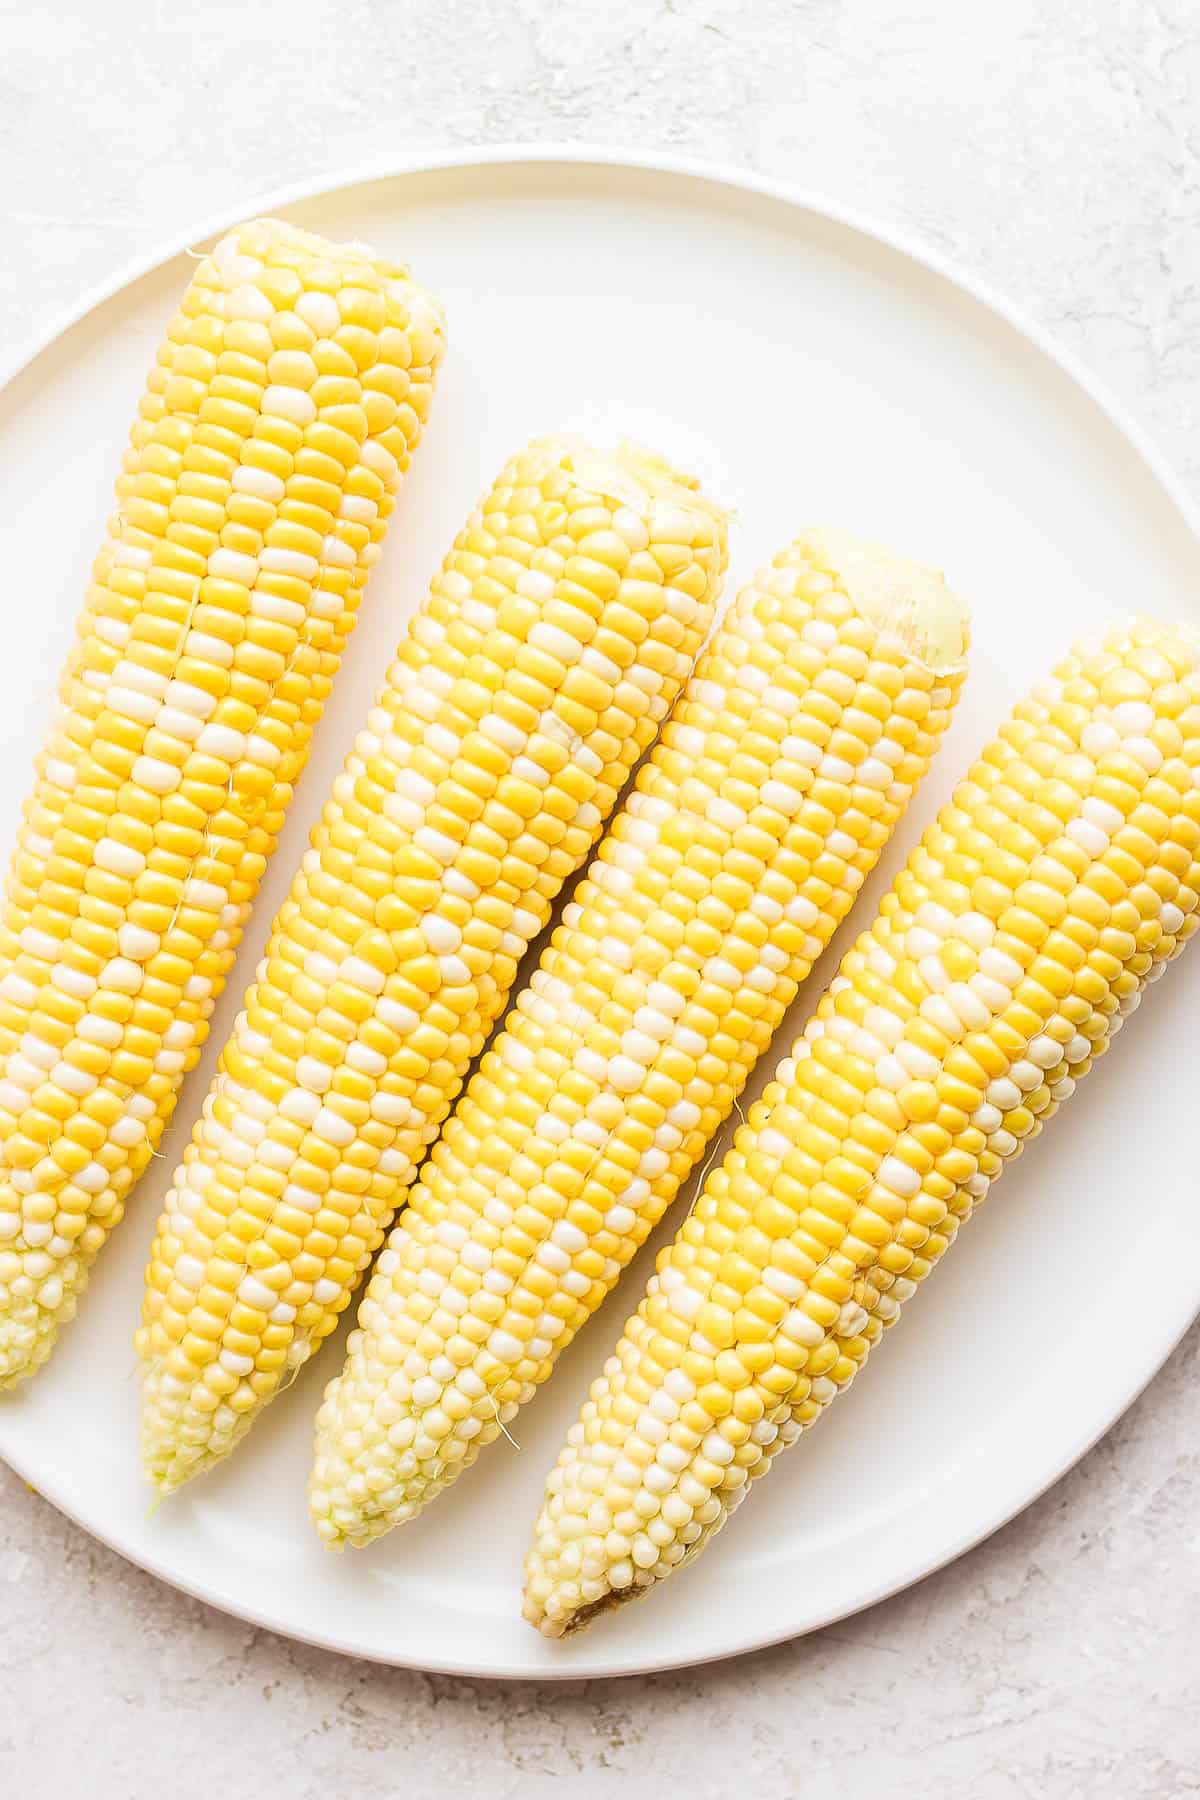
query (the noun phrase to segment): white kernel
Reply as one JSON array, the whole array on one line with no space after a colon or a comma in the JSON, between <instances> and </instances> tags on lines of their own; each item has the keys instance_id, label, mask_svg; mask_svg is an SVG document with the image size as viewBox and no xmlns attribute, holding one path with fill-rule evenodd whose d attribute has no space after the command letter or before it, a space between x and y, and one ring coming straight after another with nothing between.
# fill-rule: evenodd
<instances>
[{"instance_id":1,"label":"white kernel","mask_svg":"<svg viewBox=\"0 0 1200 1800\"><path fill-rule=\"evenodd\" d=\"M88 1044L103 1044L104 1049L115 1049L124 1035L124 1028L114 1019L102 1019L95 1013L84 1013L76 1026L76 1037L80 1037ZM25 1039L22 1039L22 1049L25 1048ZM32 1055L32 1051L27 1051L27 1055Z\"/></svg>"},{"instance_id":2,"label":"white kernel","mask_svg":"<svg viewBox=\"0 0 1200 1800\"><path fill-rule=\"evenodd\" d=\"M324 1140L337 1147L345 1147L354 1141L356 1134L353 1124L332 1108L323 1106L319 1110L312 1127L313 1131Z\"/></svg>"},{"instance_id":3,"label":"white kernel","mask_svg":"<svg viewBox=\"0 0 1200 1800\"><path fill-rule=\"evenodd\" d=\"M385 1073L388 1066L387 1059L380 1053L359 1042L355 1041L348 1046L346 1053L347 1065L371 1077L377 1079Z\"/></svg>"},{"instance_id":4,"label":"white kernel","mask_svg":"<svg viewBox=\"0 0 1200 1800\"><path fill-rule=\"evenodd\" d=\"M790 1303L795 1303L802 1297L805 1285L802 1280L773 1265L768 1265L762 1275L763 1284L769 1290Z\"/></svg>"},{"instance_id":5,"label":"white kernel","mask_svg":"<svg viewBox=\"0 0 1200 1800\"><path fill-rule=\"evenodd\" d=\"M118 933L118 946L122 955L135 962L144 962L154 955L159 948L160 940L157 934L127 922L120 927Z\"/></svg>"},{"instance_id":6,"label":"white kernel","mask_svg":"<svg viewBox=\"0 0 1200 1800\"><path fill-rule=\"evenodd\" d=\"M892 771L888 764L874 756L868 756L858 766L855 779L862 785L876 789L886 789L892 781Z\"/></svg>"},{"instance_id":7,"label":"white kernel","mask_svg":"<svg viewBox=\"0 0 1200 1800\"><path fill-rule=\"evenodd\" d=\"M262 568L271 572L294 577L307 582L314 582L320 572L320 565L315 557L308 553L289 548L267 545L262 549L259 559ZM256 600L256 612L260 609L261 601ZM273 596L263 596L263 600L270 600Z\"/></svg>"},{"instance_id":8,"label":"white kernel","mask_svg":"<svg viewBox=\"0 0 1200 1800\"><path fill-rule=\"evenodd\" d=\"M790 923L794 923L803 930L808 931L816 924L819 917L818 907L806 896L798 893L785 907L785 916Z\"/></svg>"},{"instance_id":9,"label":"white kernel","mask_svg":"<svg viewBox=\"0 0 1200 1800\"><path fill-rule=\"evenodd\" d=\"M165 696L172 706L176 707L203 721L208 719L217 706L217 699L205 690L193 684L173 679L167 686Z\"/></svg>"},{"instance_id":10,"label":"white kernel","mask_svg":"<svg viewBox=\"0 0 1200 1800\"><path fill-rule=\"evenodd\" d=\"M1081 809L1082 816L1105 832L1111 837L1125 825L1124 817L1116 807L1095 797L1089 797L1083 801Z\"/></svg>"},{"instance_id":11,"label":"white kernel","mask_svg":"<svg viewBox=\"0 0 1200 1800\"><path fill-rule=\"evenodd\" d=\"M278 1300L276 1294L255 1276L247 1275L240 1283L237 1291L239 1297L246 1305L269 1313Z\"/></svg>"},{"instance_id":12,"label":"white kernel","mask_svg":"<svg viewBox=\"0 0 1200 1800\"><path fill-rule=\"evenodd\" d=\"M374 996L378 996L382 993L386 978L378 968L364 959L352 954L342 960L339 971L340 978L348 984Z\"/></svg>"},{"instance_id":13,"label":"white kernel","mask_svg":"<svg viewBox=\"0 0 1200 1800\"><path fill-rule=\"evenodd\" d=\"M701 1109L691 1101L679 1100L667 1111L666 1118L670 1123L683 1132L693 1131L701 1120Z\"/></svg>"},{"instance_id":14,"label":"white kernel","mask_svg":"<svg viewBox=\"0 0 1200 1800\"><path fill-rule=\"evenodd\" d=\"M632 1093L640 1087L647 1073L644 1065L627 1056L619 1055L610 1059L607 1066L607 1077L609 1085L618 1093Z\"/></svg>"},{"instance_id":15,"label":"white kernel","mask_svg":"<svg viewBox=\"0 0 1200 1800\"><path fill-rule=\"evenodd\" d=\"M330 1065L318 1058L308 1055L302 1055L297 1061L295 1068L296 1079L301 1086L317 1094L325 1092L332 1083L333 1071Z\"/></svg>"},{"instance_id":16,"label":"white kernel","mask_svg":"<svg viewBox=\"0 0 1200 1800\"><path fill-rule=\"evenodd\" d=\"M444 867L448 867L453 864L458 854L459 847L455 840L431 827L423 825L414 832L414 842L417 848L423 850Z\"/></svg>"},{"instance_id":17,"label":"white kernel","mask_svg":"<svg viewBox=\"0 0 1200 1800\"><path fill-rule=\"evenodd\" d=\"M969 911L960 915L955 923L954 934L962 941L979 951L985 951L993 942L995 935L995 925L984 915L975 911Z\"/></svg>"},{"instance_id":18,"label":"white kernel","mask_svg":"<svg viewBox=\"0 0 1200 1800\"><path fill-rule=\"evenodd\" d=\"M780 1332L788 1338L806 1348L814 1348L823 1342L825 1334L823 1330L802 1308L794 1307L785 1317L779 1327Z\"/></svg>"},{"instance_id":19,"label":"white kernel","mask_svg":"<svg viewBox=\"0 0 1200 1800\"><path fill-rule=\"evenodd\" d=\"M761 703L764 711L775 714L784 719L790 719L799 710L800 702L799 696L777 683L769 683L761 692ZM745 630L744 622L740 629Z\"/></svg>"},{"instance_id":20,"label":"white kernel","mask_svg":"<svg viewBox=\"0 0 1200 1800\"><path fill-rule=\"evenodd\" d=\"M1153 708L1147 702L1125 701L1117 704L1112 710L1112 723L1123 738L1144 737L1153 727L1155 720Z\"/></svg>"},{"instance_id":21,"label":"white kernel","mask_svg":"<svg viewBox=\"0 0 1200 1800\"><path fill-rule=\"evenodd\" d=\"M27 926L21 932L18 940L22 950L40 960L48 962L56 961L62 950L62 945L59 939L32 926Z\"/></svg>"},{"instance_id":22,"label":"white kernel","mask_svg":"<svg viewBox=\"0 0 1200 1800\"><path fill-rule=\"evenodd\" d=\"M248 589L253 587L258 575L258 562L254 557L220 545L210 553L207 564L207 571L213 578L234 582Z\"/></svg>"},{"instance_id":23,"label":"white kernel","mask_svg":"<svg viewBox=\"0 0 1200 1800\"><path fill-rule=\"evenodd\" d=\"M319 337L331 337L341 326L341 316L334 296L324 292L307 290L296 300L294 311Z\"/></svg>"},{"instance_id":24,"label":"white kernel","mask_svg":"<svg viewBox=\"0 0 1200 1800\"><path fill-rule=\"evenodd\" d=\"M276 505L286 497L286 486L282 479L268 471L246 463L236 468L230 481L234 490L248 494Z\"/></svg>"},{"instance_id":25,"label":"white kernel","mask_svg":"<svg viewBox=\"0 0 1200 1800\"><path fill-rule=\"evenodd\" d=\"M118 957L113 959L104 967L99 978L99 985L107 990L133 995L140 991L144 978L144 972L140 965L127 957Z\"/></svg>"},{"instance_id":26,"label":"white kernel","mask_svg":"<svg viewBox=\"0 0 1200 1800\"><path fill-rule=\"evenodd\" d=\"M183 890L183 901L189 906L201 911L212 912L220 912L226 902L226 891L216 884L208 882L192 877L185 882Z\"/></svg>"},{"instance_id":27,"label":"white kernel","mask_svg":"<svg viewBox=\"0 0 1200 1800\"><path fill-rule=\"evenodd\" d=\"M1065 829L1065 835L1081 848L1093 859L1098 858L1108 849L1110 842L1109 835L1085 818L1080 817L1070 820Z\"/></svg>"},{"instance_id":28,"label":"white kernel","mask_svg":"<svg viewBox=\"0 0 1200 1800\"><path fill-rule=\"evenodd\" d=\"M684 1010L686 1003L684 995L671 985L661 981L653 981L647 986L646 997L648 1006L669 1019L674 1019Z\"/></svg>"},{"instance_id":29,"label":"white kernel","mask_svg":"<svg viewBox=\"0 0 1200 1800\"><path fill-rule=\"evenodd\" d=\"M543 1242L536 1251L536 1259L540 1265L555 1275L561 1275L571 1267L569 1255L558 1246L551 1242Z\"/></svg>"},{"instance_id":30,"label":"white kernel","mask_svg":"<svg viewBox=\"0 0 1200 1800\"><path fill-rule=\"evenodd\" d=\"M866 1029L890 1048L895 1048L904 1036L903 1022L893 1013L882 1006L873 1004L866 1009L863 1022Z\"/></svg>"},{"instance_id":31,"label":"white kernel","mask_svg":"<svg viewBox=\"0 0 1200 1800\"><path fill-rule=\"evenodd\" d=\"M424 915L420 922L420 929L431 950L437 955L448 955L458 950L462 942L462 934L459 928L450 920L435 913Z\"/></svg>"},{"instance_id":32,"label":"white kernel","mask_svg":"<svg viewBox=\"0 0 1200 1800\"><path fill-rule=\"evenodd\" d=\"M1011 999L1011 990L978 971L970 976L968 984L971 990L991 1015L999 1014L1007 1007Z\"/></svg>"},{"instance_id":33,"label":"white kernel","mask_svg":"<svg viewBox=\"0 0 1200 1800\"><path fill-rule=\"evenodd\" d=\"M158 703L156 699L120 686L114 682L109 684L105 694L105 702L110 711L142 723L151 724L158 718ZM47 773L53 781L54 777L48 764ZM75 785L75 777L72 771L70 785Z\"/></svg>"},{"instance_id":34,"label":"white kernel","mask_svg":"<svg viewBox=\"0 0 1200 1800\"><path fill-rule=\"evenodd\" d=\"M742 809L719 795L715 795L710 800L705 810L707 820L719 829L732 833L736 832L746 824L746 814Z\"/></svg>"},{"instance_id":35,"label":"white kernel","mask_svg":"<svg viewBox=\"0 0 1200 1800\"><path fill-rule=\"evenodd\" d=\"M160 730L192 744L197 740L203 728L201 722L192 715L179 709L164 705L160 707L157 716L157 724Z\"/></svg>"},{"instance_id":36,"label":"white kernel","mask_svg":"<svg viewBox=\"0 0 1200 1800\"><path fill-rule=\"evenodd\" d=\"M370 1101L371 1115L383 1123L397 1128L409 1122L412 1112L411 1102L403 1095L378 1090Z\"/></svg>"},{"instance_id":37,"label":"white kernel","mask_svg":"<svg viewBox=\"0 0 1200 1800\"><path fill-rule=\"evenodd\" d=\"M416 1011L410 1007L396 1002L385 996L379 998L375 1009L376 1017L387 1027L401 1037L406 1036L417 1028L420 1020Z\"/></svg>"},{"instance_id":38,"label":"white kernel","mask_svg":"<svg viewBox=\"0 0 1200 1800\"><path fill-rule=\"evenodd\" d=\"M514 756L524 749L526 741L525 735L516 725L489 713L480 722L478 728L483 735Z\"/></svg>"},{"instance_id":39,"label":"white kernel","mask_svg":"<svg viewBox=\"0 0 1200 1800\"><path fill-rule=\"evenodd\" d=\"M145 858L131 847L106 836L97 843L94 853L94 858L96 865L110 872L132 879L141 874L145 866Z\"/></svg>"},{"instance_id":40,"label":"white kernel","mask_svg":"<svg viewBox=\"0 0 1200 1800\"><path fill-rule=\"evenodd\" d=\"M921 1002L920 1011L921 1016L943 1033L951 1042L957 1042L963 1034L963 1024L956 1010L945 997L937 995L929 995Z\"/></svg>"},{"instance_id":41,"label":"white kernel","mask_svg":"<svg viewBox=\"0 0 1200 1800\"><path fill-rule=\"evenodd\" d=\"M202 728L196 740L196 746L198 750L231 764L239 760L245 752L245 735L223 724L209 723Z\"/></svg>"},{"instance_id":42,"label":"white kernel","mask_svg":"<svg viewBox=\"0 0 1200 1800\"><path fill-rule=\"evenodd\" d=\"M795 735L790 735L784 738L780 747L782 756L790 762L794 762L806 767L815 769L822 760L822 752L819 746L806 737Z\"/></svg>"},{"instance_id":43,"label":"white kernel","mask_svg":"<svg viewBox=\"0 0 1200 1800\"><path fill-rule=\"evenodd\" d=\"M928 989L936 993L944 993L951 983L938 954L931 954L921 958L917 966L917 972Z\"/></svg>"},{"instance_id":44,"label":"white kernel","mask_svg":"<svg viewBox=\"0 0 1200 1800\"><path fill-rule=\"evenodd\" d=\"M580 1229L566 1220L558 1220L551 1231L551 1242L570 1255L575 1255L586 1249L588 1240Z\"/></svg>"},{"instance_id":45,"label":"white kernel","mask_svg":"<svg viewBox=\"0 0 1200 1800\"><path fill-rule=\"evenodd\" d=\"M1155 774L1162 768L1164 757L1152 740L1144 737L1130 737L1125 739L1123 747L1126 753L1151 774Z\"/></svg>"},{"instance_id":46,"label":"white kernel","mask_svg":"<svg viewBox=\"0 0 1200 1800\"><path fill-rule=\"evenodd\" d=\"M282 1116L295 1123L310 1127L321 1108L315 1092L299 1087L288 1092L279 1103L279 1110Z\"/></svg>"},{"instance_id":47,"label":"white kernel","mask_svg":"<svg viewBox=\"0 0 1200 1800\"><path fill-rule=\"evenodd\" d=\"M180 1253L175 1262L173 1272L174 1278L193 1293L197 1292L206 1280L206 1267L196 1256Z\"/></svg>"},{"instance_id":48,"label":"white kernel","mask_svg":"<svg viewBox=\"0 0 1200 1800\"><path fill-rule=\"evenodd\" d=\"M910 1166L897 1156L889 1155L882 1159L877 1172L877 1178L881 1184L904 1199L914 1197L921 1189L920 1176Z\"/></svg>"},{"instance_id":49,"label":"white kernel","mask_svg":"<svg viewBox=\"0 0 1200 1800\"><path fill-rule=\"evenodd\" d=\"M317 417L318 408L307 390L272 383L263 391L262 410L264 414L282 417L302 427L312 424Z\"/></svg>"},{"instance_id":50,"label":"white kernel","mask_svg":"<svg viewBox=\"0 0 1200 1800\"><path fill-rule=\"evenodd\" d=\"M786 818L794 818L803 806L804 795L798 788L777 778L771 778L763 783L760 790L760 796L762 803L778 812Z\"/></svg>"},{"instance_id":51,"label":"white kernel","mask_svg":"<svg viewBox=\"0 0 1200 1800\"><path fill-rule=\"evenodd\" d=\"M801 635L804 641L820 649L829 650L835 647L838 640L836 628L829 622L810 618L803 627Z\"/></svg>"},{"instance_id":52,"label":"white kernel","mask_svg":"<svg viewBox=\"0 0 1200 1800\"><path fill-rule=\"evenodd\" d=\"M1120 741L1118 732L1109 724L1098 721L1092 721L1085 726L1081 736L1081 748L1094 761L1098 761L1102 756L1116 747Z\"/></svg>"},{"instance_id":53,"label":"white kernel","mask_svg":"<svg viewBox=\"0 0 1200 1800\"><path fill-rule=\"evenodd\" d=\"M131 780L137 785L156 795L164 796L175 791L182 779L182 773L179 768L156 757L143 755L136 759L131 770Z\"/></svg>"},{"instance_id":54,"label":"white kernel","mask_svg":"<svg viewBox=\"0 0 1200 1800\"><path fill-rule=\"evenodd\" d=\"M487 1347L495 1357L502 1362L510 1365L518 1363L523 1359L524 1349L519 1339L507 1332L497 1329L492 1332L487 1342Z\"/></svg>"},{"instance_id":55,"label":"white kernel","mask_svg":"<svg viewBox=\"0 0 1200 1800\"><path fill-rule=\"evenodd\" d=\"M981 953L979 960L979 968L984 974L998 982L1011 992L1019 985L1023 977L1023 971L1020 964L1012 957L995 949L988 949Z\"/></svg>"},{"instance_id":56,"label":"white kernel","mask_svg":"<svg viewBox=\"0 0 1200 1800\"><path fill-rule=\"evenodd\" d=\"M946 993L946 999L964 1026L970 1030L982 1031L991 1021L991 1011L971 988L969 984L959 981L951 984Z\"/></svg>"}]
</instances>

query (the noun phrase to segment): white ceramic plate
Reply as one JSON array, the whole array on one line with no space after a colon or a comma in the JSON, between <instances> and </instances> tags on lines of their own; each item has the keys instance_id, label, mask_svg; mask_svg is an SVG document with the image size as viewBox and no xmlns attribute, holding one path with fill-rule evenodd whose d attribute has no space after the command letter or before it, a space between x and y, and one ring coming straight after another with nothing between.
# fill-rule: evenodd
<instances>
[{"instance_id":1,"label":"white ceramic plate","mask_svg":"<svg viewBox=\"0 0 1200 1800\"><path fill-rule=\"evenodd\" d=\"M740 509L730 587L805 523L836 521L943 564L976 613L973 671L951 740L856 915L858 925L966 761L1020 693L1081 630L1138 606L1178 615L1198 605L1200 549L1179 490L1137 433L1059 351L931 257L821 206L728 174L609 157L521 151L386 174L268 203L306 224L403 254L448 303L452 342L431 425L202 1068L190 1080L162 1161L149 1171L56 1357L38 1381L0 1404L0 1455L87 1529L176 1586L270 1628L371 1658L480 1675L622 1674L716 1658L819 1626L908 1584L987 1535L1051 1483L1113 1422L1158 1367L1200 1306L1200 1228L1192 1115L1200 1038L1200 953L1162 984L1063 1116L1010 1175L856 1389L780 1467L696 1569L572 1643L547 1645L519 1620L520 1566L546 1467L647 1273L645 1258L516 1426L520 1452L501 1442L421 1520L365 1554L332 1559L317 1545L304 1511L311 1423L321 1386L341 1365L335 1343L272 1408L232 1463L150 1516L137 1470L133 1329L149 1233L247 976L318 807L393 642L474 498L521 439L558 428L661 443ZM177 245L60 325L0 395L0 566L6 574L5 653L0 662L0 836L8 840L100 529L120 448L156 339L191 266ZM821 990L815 976L793 1023Z\"/></svg>"}]
</instances>

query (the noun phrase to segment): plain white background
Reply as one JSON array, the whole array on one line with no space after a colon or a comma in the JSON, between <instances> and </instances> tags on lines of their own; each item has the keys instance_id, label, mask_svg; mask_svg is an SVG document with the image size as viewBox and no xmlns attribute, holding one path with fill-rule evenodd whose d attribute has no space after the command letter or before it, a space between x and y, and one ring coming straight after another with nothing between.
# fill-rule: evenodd
<instances>
[{"instance_id":1,"label":"plain white background","mask_svg":"<svg viewBox=\"0 0 1200 1800\"><path fill-rule=\"evenodd\" d=\"M1190 3L924 0L666 0L662 5L537 0L485 10L466 1L210 4L201 12L71 0L35 9L0 0L0 159L6 254L0 258L0 349L6 352L82 289L182 225L284 182L421 146L529 138L659 145L749 164L912 228L1014 297L1088 361L1146 423L1198 492L1197 385L1198 36ZM1200 1570L1200 1484L1191 1432L1199 1338L1194 1332L1144 1400L1068 1479L989 1544L904 1597L812 1639L715 1669L647 1680L556 1689L463 1682L371 1668L281 1642L183 1600L99 1549L3 1471L0 1490L0 1772L33 1800L71 1790L85 1766L104 1798L147 1793L406 1796L605 1794L627 1785L639 1800L671 1781L707 1798L749 1787L763 1800L960 1795L999 1800L1181 1795L1200 1790L1200 1660L1192 1618Z\"/></svg>"}]
</instances>

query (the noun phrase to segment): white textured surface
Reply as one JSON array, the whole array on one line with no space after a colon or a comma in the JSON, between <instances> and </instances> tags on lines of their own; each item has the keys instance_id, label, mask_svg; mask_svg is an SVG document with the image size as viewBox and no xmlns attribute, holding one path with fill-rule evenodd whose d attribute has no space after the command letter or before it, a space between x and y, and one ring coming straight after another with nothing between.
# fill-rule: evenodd
<instances>
[{"instance_id":1,"label":"white textured surface","mask_svg":"<svg viewBox=\"0 0 1200 1800\"><path fill-rule=\"evenodd\" d=\"M658 144L753 164L910 227L1007 291L1099 370L1200 488L1200 439L1196 439L1200 161L1194 131L1200 49L1191 0L1010 0L988 7L951 0L666 0L657 6L629 0L519 0L483 26L471 0L307 0L167 9L65 0L51 10L0 0L0 168L9 238L0 262L0 346L8 348L91 282L184 223L274 185L413 146L531 137ZM633 1682L550 1689L472 1683L380 1670L280 1642L180 1598L101 1550L0 1470L0 1766L8 1788L39 1800L74 1790L85 1762L103 1800L137 1794L308 1796L608 1795L620 1781L640 1800L672 1782L707 1800L753 1785L757 1800L916 1800L969 1793L973 1800L1129 1800L1200 1792L1200 1655L1193 1620L1200 1573L1200 1477L1191 1431L1200 1336L1195 1331L1144 1399L1070 1478L983 1548L907 1595L815 1638L714 1669Z\"/></svg>"}]
</instances>

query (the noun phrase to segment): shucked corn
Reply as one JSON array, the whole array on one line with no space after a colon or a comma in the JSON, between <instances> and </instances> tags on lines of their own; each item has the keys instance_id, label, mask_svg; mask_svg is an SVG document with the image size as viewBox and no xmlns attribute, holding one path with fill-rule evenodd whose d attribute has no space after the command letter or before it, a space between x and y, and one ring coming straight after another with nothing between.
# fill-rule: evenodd
<instances>
[{"instance_id":1,"label":"shucked corn","mask_svg":"<svg viewBox=\"0 0 1200 1800\"><path fill-rule=\"evenodd\" d=\"M558 1354L602 1300L694 1166L878 856L947 725L964 670L965 616L937 577L837 533L812 532L797 540L742 593L715 636L542 960L434 1148L369 1283L343 1374L330 1387L319 1418L311 1506L326 1543L363 1543L405 1519L467 1467L549 1375Z\"/></svg>"},{"instance_id":2,"label":"shucked corn","mask_svg":"<svg viewBox=\"0 0 1200 1800\"><path fill-rule=\"evenodd\" d=\"M0 920L0 1388L42 1364L170 1116L185 1072L194 1064L354 618L361 591L427 412L444 335L437 307L395 264L269 220L237 228L198 264L151 372L117 482L117 502L60 686L60 705L26 802Z\"/></svg>"},{"instance_id":3,"label":"shucked corn","mask_svg":"<svg viewBox=\"0 0 1200 1800\"><path fill-rule=\"evenodd\" d=\"M936 820L841 971L669 1248L550 1474L527 1565L526 1617L552 1637L653 1586L702 1549L773 1460L843 1389L996 1178L1105 1050L1142 993L1195 930L1200 882L1200 669L1196 642L1145 619L1081 646L1014 713Z\"/></svg>"},{"instance_id":4,"label":"shucked corn","mask_svg":"<svg viewBox=\"0 0 1200 1800\"><path fill-rule=\"evenodd\" d=\"M151 1256L138 1348L145 1361L143 1457L150 1480L168 1492L228 1453L261 1408L331 1332L506 999L523 951L543 926L560 885L585 857L635 762L654 737L709 627L724 567L723 517L657 460L628 451L610 457L551 442L530 447L506 468L461 535L393 667L329 801L221 1061L218 1076L169 1195Z\"/></svg>"}]
</instances>

